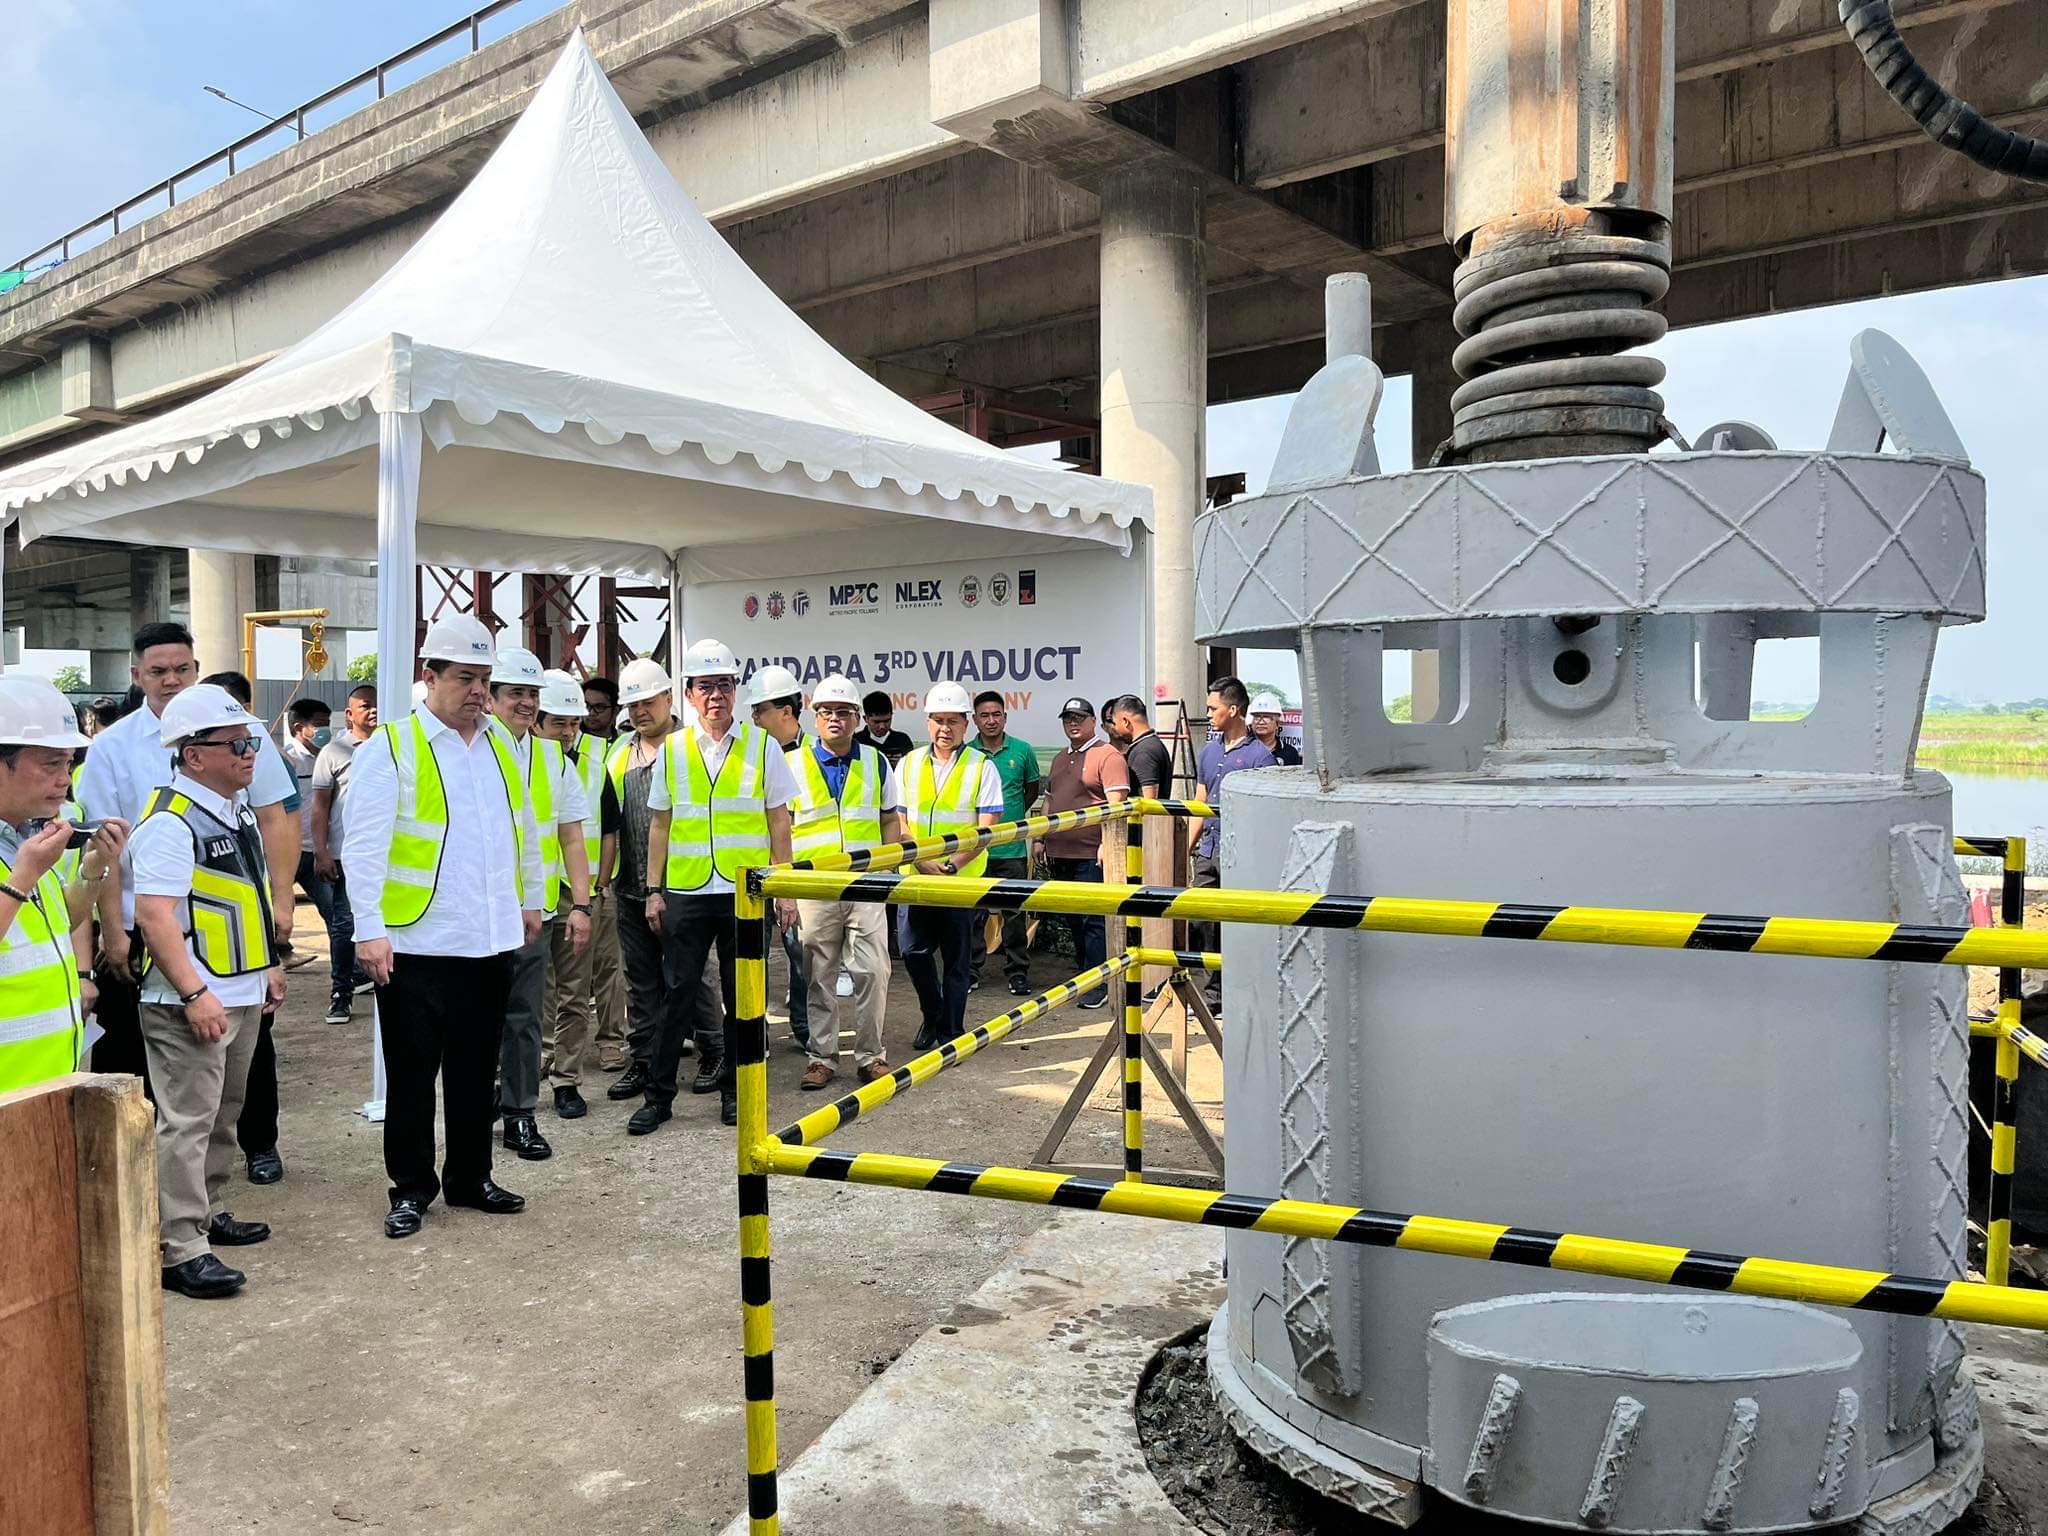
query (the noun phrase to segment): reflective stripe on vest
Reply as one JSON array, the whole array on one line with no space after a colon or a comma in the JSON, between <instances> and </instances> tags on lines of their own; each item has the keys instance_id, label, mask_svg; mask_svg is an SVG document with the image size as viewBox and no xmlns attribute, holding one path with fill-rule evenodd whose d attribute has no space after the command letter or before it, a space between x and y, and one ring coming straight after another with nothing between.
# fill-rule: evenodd
<instances>
[{"instance_id":1,"label":"reflective stripe on vest","mask_svg":"<svg viewBox=\"0 0 2048 1536\"><path fill-rule=\"evenodd\" d=\"M974 748L962 747L946 767L943 778L935 785L934 761L929 748L916 749L898 766L912 835L922 840L950 834L971 835L979 829L978 795L981 767L988 759ZM958 866L960 875L978 878L987 864L986 850Z\"/></svg>"},{"instance_id":2,"label":"reflective stripe on vest","mask_svg":"<svg viewBox=\"0 0 2048 1536\"><path fill-rule=\"evenodd\" d=\"M0 1092L28 1086L74 1071L81 1053L83 1037L79 981L62 886L54 871L45 873L0 940ZM12 884L12 869L0 860L0 880Z\"/></svg>"},{"instance_id":3,"label":"reflective stripe on vest","mask_svg":"<svg viewBox=\"0 0 2048 1536\"><path fill-rule=\"evenodd\" d=\"M560 744L531 733L526 738L529 745L527 773L528 790L539 832L543 877L543 915L551 917L558 906L563 874L563 862L559 826L556 817L555 793L562 762Z\"/></svg>"},{"instance_id":4,"label":"reflective stripe on vest","mask_svg":"<svg viewBox=\"0 0 2048 1536\"><path fill-rule=\"evenodd\" d=\"M602 797L605 778L605 757L598 739L585 734L579 736L574 758L588 805L588 816L584 823L584 845L593 883L598 879L602 837Z\"/></svg>"},{"instance_id":5,"label":"reflective stripe on vest","mask_svg":"<svg viewBox=\"0 0 2048 1536\"><path fill-rule=\"evenodd\" d=\"M195 865L186 901L187 917L184 934L198 965L212 977L225 978L267 970L276 963L268 877L254 820L231 827L183 794L168 786L155 790L141 819L142 826L157 815L171 815L183 822L193 841ZM244 834L259 850L253 874L245 854ZM155 956L145 955L145 970L154 968Z\"/></svg>"},{"instance_id":6,"label":"reflective stripe on vest","mask_svg":"<svg viewBox=\"0 0 2048 1536\"><path fill-rule=\"evenodd\" d=\"M410 926L425 917L437 887L439 867L448 829L447 803L438 764L423 726L416 715L380 727L392 752L397 783L397 803L380 906L387 928ZM484 723L504 783L514 842L513 874L516 899L523 908L524 824L520 813L528 803L524 783L507 734L494 720Z\"/></svg>"},{"instance_id":7,"label":"reflective stripe on vest","mask_svg":"<svg viewBox=\"0 0 2048 1536\"><path fill-rule=\"evenodd\" d=\"M668 891L687 892L704 888L715 872L731 882L741 867L769 863L769 833L764 800L768 735L750 724L735 724L716 782L710 780L694 729L677 732L664 741L662 766L671 802L669 835L663 885Z\"/></svg>"},{"instance_id":8,"label":"reflective stripe on vest","mask_svg":"<svg viewBox=\"0 0 2048 1536\"><path fill-rule=\"evenodd\" d=\"M799 795L793 808L792 853L799 860L822 853L876 847L881 841L882 808L880 803L885 767L881 754L872 746L858 746L848 770L841 798L834 799L823 768L810 742L806 741L786 754L797 779Z\"/></svg>"}]
</instances>

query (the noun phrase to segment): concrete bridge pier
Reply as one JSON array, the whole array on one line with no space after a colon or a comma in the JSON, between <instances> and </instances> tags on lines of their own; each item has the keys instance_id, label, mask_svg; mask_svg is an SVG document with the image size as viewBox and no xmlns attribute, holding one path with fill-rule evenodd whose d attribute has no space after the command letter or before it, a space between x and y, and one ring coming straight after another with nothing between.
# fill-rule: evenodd
<instances>
[{"instance_id":1,"label":"concrete bridge pier","mask_svg":"<svg viewBox=\"0 0 2048 1536\"><path fill-rule=\"evenodd\" d=\"M1206 685L1203 651L1194 638L1193 523L1204 508L1207 383L1207 271L1203 237L1203 188L1195 174L1154 166L1111 174L1100 189L1100 322L1102 467L1108 477L1150 485L1155 493L1149 585L1155 634L1153 687L1160 700L1182 700L1198 711Z\"/></svg>"},{"instance_id":2,"label":"concrete bridge pier","mask_svg":"<svg viewBox=\"0 0 2048 1536\"><path fill-rule=\"evenodd\" d=\"M241 614L259 610L255 556L196 549L190 550L189 576L190 625L194 638L194 651L203 675L222 670L243 670Z\"/></svg>"}]
</instances>

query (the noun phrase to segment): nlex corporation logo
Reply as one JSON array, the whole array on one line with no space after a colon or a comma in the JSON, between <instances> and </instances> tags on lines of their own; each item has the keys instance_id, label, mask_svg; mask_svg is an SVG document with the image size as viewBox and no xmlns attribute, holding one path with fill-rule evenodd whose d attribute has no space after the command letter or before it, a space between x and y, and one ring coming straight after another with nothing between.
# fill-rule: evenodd
<instances>
[{"instance_id":1,"label":"nlex corporation logo","mask_svg":"<svg viewBox=\"0 0 2048 1536\"><path fill-rule=\"evenodd\" d=\"M808 614L810 607L811 599L807 589L797 589L794 593L791 600L791 610L794 616L802 618Z\"/></svg>"},{"instance_id":2,"label":"nlex corporation logo","mask_svg":"<svg viewBox=\"0 0 2048 1536\"><path fill-rule=\"evenodd\" d=\"M981 593L981 584L978 576L970 574L962 577L959 588L960 601L964 607L973 608L979 604Z\"/></svg>"},{"instance_id":3,"label":"nlex corporation logo","mask_svg":"<svg viewBox=\"0 0 2048 1536\"><path fill-rule=\"evenodd\" d=\"M758 617L760 610L760 601L757 594L749 592L744 597L741 604L741 609L744 617L751 621Z\"/></svg>"},{"instance_id":4,"label":"nlex corporation logo","mask_svg":"<svg viewBox=\"0 0 2048 1536\"><path fill-rule=\"evenodd\" d=\"M772 620L780 620L785 614L787 605L785 595L779 590L771 590L767 596L766 609L768 617Z\"/></svg>"}]
</instances>

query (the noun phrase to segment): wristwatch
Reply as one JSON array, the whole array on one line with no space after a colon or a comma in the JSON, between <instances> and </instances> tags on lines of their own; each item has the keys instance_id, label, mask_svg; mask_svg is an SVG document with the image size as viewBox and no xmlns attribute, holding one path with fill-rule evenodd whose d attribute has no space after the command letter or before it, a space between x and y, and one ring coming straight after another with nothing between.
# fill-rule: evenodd
<instances>
[{"instance_id":1,"label":"wristwatch","mask_svg":"<svg viewBox=\"0 0 2048 1536\"><path fill-rule=\"evenodd\" d=\"M593 914L592 904L588 902L572 903L572 910L588 916Z\"/></svg>"},{"instance_id":2,"label":"wristwatch","mask_svg":"<svg viewBox=\"0 0 2048 1536\"><path fill-rule=\"evenodd\" d=\"M955 861L949 858L942 861L940 866L944 873L949 875L958 874L958 867Z\"/></svg>"}]
</instances>

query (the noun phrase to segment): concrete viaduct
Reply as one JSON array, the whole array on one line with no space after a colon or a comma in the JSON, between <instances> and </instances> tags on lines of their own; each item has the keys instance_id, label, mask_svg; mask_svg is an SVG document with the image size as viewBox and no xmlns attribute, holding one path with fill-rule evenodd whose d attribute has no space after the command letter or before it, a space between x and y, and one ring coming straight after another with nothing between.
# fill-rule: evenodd
<instances>
[{"instance_id":1,"label":"concrete viaduct","mask_svg":"<svg viewBox=\"0 0 2048 1536\"><path fill-rule=\"evenodd\" d=\"M397 258L491 150L577 22L666 163L763 279L829 340L895 387L999 442L1065 440L1067 455L1154 486L1160 525L1155 555L1162 681L1200 696L1187 590L1188 528L1204 497L1204 405L1297 389L1322 360L1323 278L1341 270L1371 275L1381 366L1415 378L1415 452L1425 457L1448 432L1451 254L1443 238L1443 5L1429 0L585 0L545 15L212 184L139 198L117 230L0 300L0 463L163 408L254 366L338 310ZM1671 321L1682 326L2048 269L2048 194L1972 168L1926 141L1881 92L1843 38L1832 0L1677 0L1677 199ZM96 685L123 682L129 616L190 611L207 661L219 661L241 608L329 602L340 625L370 625L366 582L301 563L48 541L7 555L7 625L25 625L27 645L92 649ZM1993 121L2039 134L2048 120L2048 35L2033 0L1898 0L1898 18L1918 56Z\"/></svg>"}]
</instances>

